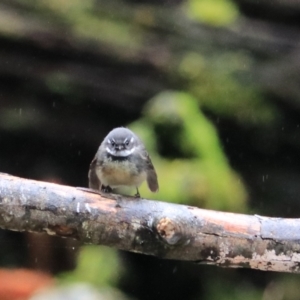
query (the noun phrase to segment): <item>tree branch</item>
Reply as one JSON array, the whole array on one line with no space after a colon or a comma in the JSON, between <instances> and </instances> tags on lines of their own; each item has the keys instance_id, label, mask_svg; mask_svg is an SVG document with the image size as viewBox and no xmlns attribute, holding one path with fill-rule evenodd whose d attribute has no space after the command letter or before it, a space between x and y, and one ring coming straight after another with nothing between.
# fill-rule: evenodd
<instances>
[{"instance_id":1,"label":"tree branch","mask_svg":"<svg viewBox=\"0 0 300 300\"><path fill-rule=\"evenodd\" d=\"M135 198L112 194L98 194L87 190L50 183L24 179L0 173L0 228L19 231L46 232L51 235L74 238L86 244L101 244L124 250L142 253L168 259L184 260L218 265L228 267L247 267L255 269L285 272L300 273L300 219L289 219L273 218L212 211L193 207Z\"/></svg>"}]
</instances>

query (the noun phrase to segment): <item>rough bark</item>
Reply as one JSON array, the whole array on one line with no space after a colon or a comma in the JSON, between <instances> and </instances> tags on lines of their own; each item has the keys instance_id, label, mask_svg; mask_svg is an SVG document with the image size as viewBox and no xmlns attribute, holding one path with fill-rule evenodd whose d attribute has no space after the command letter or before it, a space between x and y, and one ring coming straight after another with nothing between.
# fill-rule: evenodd
<instances>
[{"instance_id":1,"label":"rough bark","mask_svg":"<svg viewBox=\"0 0 300 300\"><path fill-rule=\"evenodd\" d=\"M101 244L121 249L160 257L166 259L173 259L212 264L227 267L247 267L255 269L273 271L299 273L300 253L300 219L291 219L273 218L212 211L193 207L135 198L112 194L99 194L88 190L50 183L24 179L0 173L0 228L19 231L46 232L51 235L74 238L86 244Z\"/></svg>"}]
</instances>

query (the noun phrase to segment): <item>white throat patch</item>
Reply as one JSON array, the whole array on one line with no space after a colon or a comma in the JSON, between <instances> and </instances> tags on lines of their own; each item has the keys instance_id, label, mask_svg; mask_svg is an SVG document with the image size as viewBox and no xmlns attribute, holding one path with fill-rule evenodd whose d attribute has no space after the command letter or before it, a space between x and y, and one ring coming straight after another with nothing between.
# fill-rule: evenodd
<instances>
[{"instance_id":1,"label":"white throat patch","mask_svg":"<svg viewBox=\"0 0 300 300\"><path fill-rule=\"evenodd\" d=\"M126 157L130 155L135 151L135 147L131 148L133 149L127 150L115 151L108 148L110 147L106 147L106 151L110 154L117 157Z\"/></svg>"}]
</instances>

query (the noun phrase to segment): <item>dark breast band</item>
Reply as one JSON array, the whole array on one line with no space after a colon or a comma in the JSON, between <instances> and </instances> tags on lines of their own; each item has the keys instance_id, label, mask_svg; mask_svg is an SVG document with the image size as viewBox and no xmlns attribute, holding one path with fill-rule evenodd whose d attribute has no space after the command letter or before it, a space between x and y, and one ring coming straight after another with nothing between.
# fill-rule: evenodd
<instances>
[{"instance_id":1,"label":"dark breast band","mask_svg":"<svg viewBox=\"0 0 300 300\"><path fill-rule=\"evenodd\" d=\"M123 157L124 156L115 156L108 153L107 154L107 158L112 161L122 161L131 160L130 157L131 155Z\"/></svg>"}]
</instances>

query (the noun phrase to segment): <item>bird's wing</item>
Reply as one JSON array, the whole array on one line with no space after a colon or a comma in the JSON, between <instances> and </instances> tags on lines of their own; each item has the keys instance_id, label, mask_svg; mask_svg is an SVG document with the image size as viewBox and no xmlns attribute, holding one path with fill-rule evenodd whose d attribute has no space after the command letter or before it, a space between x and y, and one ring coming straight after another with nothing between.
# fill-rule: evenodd
<instances>
[{"instance_id":1,"label":"bird's wing","mask_svg":"<svg viewBox=\"0 0 300 300\"><path fill-rule=\"evenodd\" d=\"M97 161L96 156L95 156L90 165L88 176L89 182L89 188L97 190L100 190L101 186L101 183L96 173L96 169Z\"/></svg>"},{"instance_id":2,"label":"bird's wing","mask_svg":"<svg viewBox=\"0 0 300 300\"><path fill-rule=\"evenodd\" d=\"M157 176L155 169L153 165L150 157L146 150L145 150L143 154L143 155L145 158L147 166L147 183L149 188L151 192L157 192L159 188Z\"/></svg>"}]
</instances>

